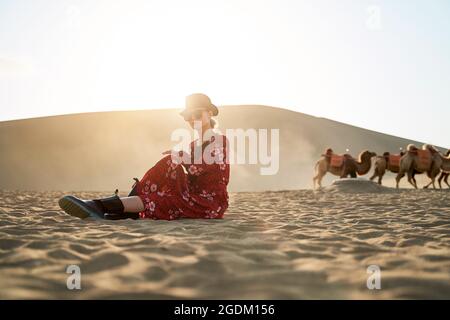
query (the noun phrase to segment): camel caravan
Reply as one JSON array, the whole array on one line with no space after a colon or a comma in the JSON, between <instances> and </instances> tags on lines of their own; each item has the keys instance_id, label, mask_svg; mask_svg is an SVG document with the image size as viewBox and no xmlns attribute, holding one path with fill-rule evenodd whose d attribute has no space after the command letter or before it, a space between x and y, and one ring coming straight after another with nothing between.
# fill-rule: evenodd
<instances>
[{"instance_id":1,"label":"camel caravan","mask_svg":"<svg viewBox=\"0 0 450 320\"><path fill-rule=\"evenodd\" d=\"M431 145L425 143L421 149L410 143L405 150L397 154L391 154L387 151L381 156L377 156L376 153L366 150L362 151L356 159L349 154L335 154L331 148L328 148L315 165L315 175L313 179L314 190L317 183L320 188L322 187L321 182L327 172L344 179L349 176L353 178L367 174L370 170L373 162L374 171L370 179L372 181L378 177L378 184L382 184L383 177L387 171L397 174L396 179L396 187L399 188L400 180L406 175L409 183L415 188L418 188L415 175L426 173L431 181L423 188L427 188L431 185L436 188L435 182L437 177L440 189L442 186L442 181L450 188L448 180L450 173L450 150L444 155L440 153L438 149Z\"/></svg>"}]
</instances>

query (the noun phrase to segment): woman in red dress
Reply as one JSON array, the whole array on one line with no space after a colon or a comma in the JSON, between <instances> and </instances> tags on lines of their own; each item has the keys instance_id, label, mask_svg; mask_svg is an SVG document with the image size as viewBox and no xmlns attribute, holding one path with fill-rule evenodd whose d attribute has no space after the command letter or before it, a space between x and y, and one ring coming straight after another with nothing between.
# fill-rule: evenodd
<instances>
[{"instance_id":1,"label":"woman in red dress","mask_svg":"<svg viewBox=\"0 0 450 320\"><path fill-rule=\"evenodd\" d=\"M210 117L218 115L218 109L205 94L194 94L186 97L186 108L180 113L193 129L197 130L200 138L191 142L189 152L179 152L169 151L163 152L165 156L146 172L142 179L137 181L129 196L120 198L116 195L108 198L89 200L82 200L72 196L65 196L59 200L60 207L68 214L82 218L90 217L112 219L135 218L143 218L171 220L182 218L222 218L228 206L228 199L227 186L229 179L228 145L226 137L220 134L214 130L215 121Z\"/></svg>"}]
</instances>

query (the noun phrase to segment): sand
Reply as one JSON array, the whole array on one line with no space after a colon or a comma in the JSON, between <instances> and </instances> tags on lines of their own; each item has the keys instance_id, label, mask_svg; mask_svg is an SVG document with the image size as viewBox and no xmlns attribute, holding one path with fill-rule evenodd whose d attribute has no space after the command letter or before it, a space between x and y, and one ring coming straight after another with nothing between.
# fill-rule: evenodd
<instances>
[{"instance_id":1,"label":"sand","mask_svg":"<svg viewBox=\"0 0 450 320\"><path fill-rule=\"evenodd\" d=\"M181 220L172 222L145 220L104 221L80 220L64 214L57 205L57 199L68 192L46 192L0 191L0 299L20 298L101 299L120 298L135 299L187 298L233 299L280 299L333 299L450 298L450 190L400 190L355 192L359 189L335 186L318 191L306 190L267 192L242 192L230 194L230 207L223 220ZM71 263L81 267L81 290L68 290L66 269ZM366 286L368 265L377 264L381 270L381 290L369 290ZM111 195L103 192L76 192L75 195L86 199Z\"/></svg>"}]
</instances>

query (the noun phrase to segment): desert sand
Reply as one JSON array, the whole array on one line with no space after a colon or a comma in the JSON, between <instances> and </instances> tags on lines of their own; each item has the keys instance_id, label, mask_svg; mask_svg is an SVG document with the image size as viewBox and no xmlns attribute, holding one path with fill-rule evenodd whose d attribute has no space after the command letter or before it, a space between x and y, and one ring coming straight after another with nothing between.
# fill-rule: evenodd
<instances>
[{"instance_id":1,"label":"desert sand","mask_svg":"<svg viewBox=\"0 0 450 320\"><path fill-rule=\"evenodd\" d=\"M110 196L115 189L130 191L133 176L139 178L161 157L161 153L175 145L169 138L172 130L186 125L175 110L157 110L79 114L0 122L0 252L0 298L60 298L65 299L154 298L244 298L331 299L450 298L450 190L432 190L392 189L362 180L342 180L330 184L335 177L327 173L321 190L311 191L314 163L326 147L332 147L336 153L344 153L347 147L355 157L364 148L382 154L385 150L394 153L409 143L421 143L291 111L264 106L226 106L220 108L219 127L223 130L230 128L280 129L280 167L277 175L265 176L259 174L260 165L236 164L231 166L230 205L223 220L135 221L131 220L111 221L80 220L65 214L58 206L58 198L70 193L86 199ZM81 290L68 290L66 268L73 263L81 268ZM369 290L366 285L368 266L375 264L381 268L381 290ZM394 174L388 173L382 182L392 187ZM428 178L420 174L418 180L420 187ZM400 186L410 187L404 177ZM109 190L91 192L85 190Z\"/></svg>"},{"instance_id":2,"label":"desert sand","mask_svg":"<svg viewBox=\"0 0 450 320\"><path fill-rule=\"evenodd\" d=\"M223 220L183 220L173 221L133 220L111 221L80 220L65 214L58 208L57 201L65 192L0 191L0 299L22 298L101 299L119 298L136 299L187 298L232 299L250 298L323 299L354 299L429 298L450 299L450 190L397 190L350 182L339 182L318 191L304 190L230 193L230 207ZM66 285L66 267L72 263L81 267L81 290L67 290ZM381 268L381 290L369 290L366 286L367 276L366 268L373 263ZM104 192L72 192L84 199L111 195Z\"/></svg>"}]
</instances>

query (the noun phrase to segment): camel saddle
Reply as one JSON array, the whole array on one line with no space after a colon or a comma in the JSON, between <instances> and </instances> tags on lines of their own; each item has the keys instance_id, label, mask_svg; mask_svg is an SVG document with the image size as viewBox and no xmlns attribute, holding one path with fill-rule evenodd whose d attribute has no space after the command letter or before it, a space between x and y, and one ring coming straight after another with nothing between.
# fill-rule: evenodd
<instances>
[{"instance_id":1,"label":"camel saddle","mask_svg":"<svg viewBox=\"0 0 450 320\"><path fill-rule=\"evenodd\" d=\"M400 166L400 160L402 156L398 154L390 154L388 158L388 167L399 168Z\"/></svg>"},{"instance_id":2,"label":"camel saddle","mask_svg":"<svg viewBox=\"0 0 450 320\"><path fill-rule=\"evenodd\" d=\"M425 171L429 170L430 167L432 162L431 152L428 150L421 150L419 149L415 152L417 152L417 169L420 171Z\"/></svg>"},{"instance_id":3,"label":"camel saddle","mask_svg":"<svg viewBox=\"0 0 450 320\"><path fill-rule=\"evenodd\" d=\"M331 157L330 162L330 166L332 167L336 167L338 168L342 166L344 162L345 159L352 158L351 155L347 154L341 155L336 154L332 154Z\"/></svg>"}]
</instances>

